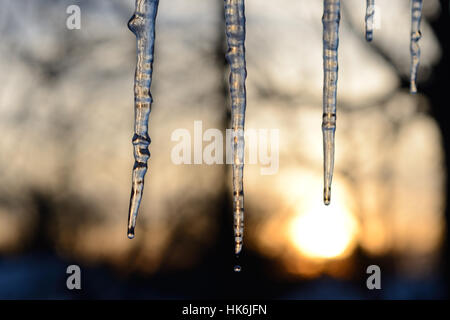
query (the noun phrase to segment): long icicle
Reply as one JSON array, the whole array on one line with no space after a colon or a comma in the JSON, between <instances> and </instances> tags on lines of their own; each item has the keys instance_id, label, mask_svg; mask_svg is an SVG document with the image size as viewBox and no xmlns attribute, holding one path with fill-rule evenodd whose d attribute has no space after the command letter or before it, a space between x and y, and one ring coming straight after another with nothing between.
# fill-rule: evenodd
<instances>
[{"instance_id":1,"label":"long icicle","mask_svg":"<svg viewBox=\"0 0 450 320\"><path fill-rule=\"evenodd\" d=\"M375 8L375 0L366 0L366 6L365 27L365 37L368 42L372 41L373 39L374 20Z\"/></svg>"},{"instance_id":2,"label":"long icicle","mask_svg":"<svg viewBox=\"0 0 450 320\"><path fill-rule=\"evenodd\" d=\"M421 37L420 27L422 12L422 0L412 0L411 11L411 31L410 50L411 58L410 81L410 93L416 93L417 91L416 81L417 75L420 59L420 48L418 43Z\"/></svg>"},{"instance_id":3,"label":"long icicle","mask_svg":"<svg viewBox=\"0 0 450 320\"><path fill-rule=\"evenodd\" d=\"M324 11L322 20L323 24L323 63L324 73L323 96L323 120L322 125L324 156L324 202L327 206L330 202L331 194L331 184L333 175L334 163L335 138L336 120L336 99L338 71L338 55L339 33L340 11L340 0L324 0Z\"/></svg>"},{"instance_id":4,"label":"long icicle","mask_svg":"<svg viewBox=\"0 0 450 320\"><path fill-rule=\"evenodd\" d=\"M244 130L246 103L246 90L245 81L247 76L245 56L245 36L246 32L245 25L245 7L244 0L224 0L225 11L226 33L228 47L228 51L226 57L231 69L229 80L230 93L231 99L231 110L233 141L233 163L232 167L233 177L233 208L234 224L235 254L237 255L241 252L243 243L244 219L244 203L243 180L244 154Z\"/></svg>"},{"instance_id":5,"label":"long icicle","mask_svg":"<svg viewBox=\"0 0 450 320\"><path fill-rule=\"evenodd\" d=\"M137 62L135 74L134 91L135 98L134 103L135 116L134 133L132 140L135 161L132 173L132 184L128 220L128 227L127 234L130 239L134 238L136 221L143 193L144 183L144 178L147 171L147 162L150 157L150 153L148 149L151 141L148 132L148 121L151 110L152 98L150 91L152 76L154 54L155 24L159 0L136 0L136 9L134 14L128 23L129 29L136 35L137 43Z\"/></svg>"}]
</instances>

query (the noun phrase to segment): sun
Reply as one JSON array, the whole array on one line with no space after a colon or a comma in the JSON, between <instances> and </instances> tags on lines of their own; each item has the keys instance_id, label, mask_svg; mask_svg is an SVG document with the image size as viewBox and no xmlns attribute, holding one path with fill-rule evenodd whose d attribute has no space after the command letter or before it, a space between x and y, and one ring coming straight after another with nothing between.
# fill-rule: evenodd
<instances>
[{"instance_id":1,"label":"sun","mask_svg":"<svg viewBox=\"0 0 450 320\"><path fill-rule=\"evenodd\" d=\"M335 198L331 203L330 206L326 206L319 202L315 206L311 206L307 209L302 211L298 216L294 217L289 226L290 236L291 240L296 248L303 254L311 258L327 259L343 257L349 253L349 249L355 245L356 239L357 224L355 218L347 208Z\"/></svg>"}]
</instances>

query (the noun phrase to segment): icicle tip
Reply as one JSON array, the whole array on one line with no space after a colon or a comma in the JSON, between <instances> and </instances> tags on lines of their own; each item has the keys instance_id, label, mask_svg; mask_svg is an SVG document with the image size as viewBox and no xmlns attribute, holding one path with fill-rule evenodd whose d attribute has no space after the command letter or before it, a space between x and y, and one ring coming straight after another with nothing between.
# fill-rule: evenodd
<instances>
[{"instance_id":1,"label":"icicle tip","mask_svg":"<svg viewBox=\"0 0 450 320\"><path fill-rule=\"evenodd\" d=\"M128 228L127 235L128 238L130 239L134 239L135 235L135 232L134 227L130 227L132 228Z\"/></svg>"},{"instance_id":2,"label":"icicle tip","mask_svg":"<svg viewBox=\"0 0 450 320\"><path fill-rule=\"evenodd\" d=\"M330 204L331 200L331 189L330 187L326 187L325 189L324 187L324 204L328 206Z\"/></svg>"},{"instance_id":3,"label":"icicle tip","mask_svg":"<svg viewBox=\"0 0 450 320\"><path fill-rule=\"evenodd\" d=\"M242 250L242 243L236 243L235 246L235 253L237 256L238 258L238 256Z\"/></svg>"}]
</instances>

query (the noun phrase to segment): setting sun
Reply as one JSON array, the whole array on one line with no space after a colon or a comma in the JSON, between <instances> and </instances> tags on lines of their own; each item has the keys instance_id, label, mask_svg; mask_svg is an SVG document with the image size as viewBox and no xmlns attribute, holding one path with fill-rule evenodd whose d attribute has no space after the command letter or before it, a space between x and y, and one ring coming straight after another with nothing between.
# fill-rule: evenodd
<instances>
[{"instance_id":1,"label":"setting sun","mask_svg":"<svg viewBox=\"0 0 450 320\"><path fill-rule=\"evenodd\" d=\"M334 199L330 206L325 206L321 203L319 203L293 219L290 225L290 235L294 245L303 254L312 258L322 258L327 259L332 258L343 257L355 243L356 229L357 231L355 218L350 214L349 210L339 203L338 199Z\"/></svg>"}]
</instances>

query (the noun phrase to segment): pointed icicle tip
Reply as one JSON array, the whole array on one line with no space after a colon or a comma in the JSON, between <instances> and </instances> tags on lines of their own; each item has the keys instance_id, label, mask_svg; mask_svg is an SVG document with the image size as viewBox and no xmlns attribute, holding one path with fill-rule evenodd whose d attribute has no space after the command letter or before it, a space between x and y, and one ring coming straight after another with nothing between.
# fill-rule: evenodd
<instances>
[{"instance_id":1,"label":"pointed icicle tip","mask_svg":"<svg viewBox=\"0 0 450 320\"><path fill-rule=\"evenodd\" d=\"M238 258L240 253L242 250L242 243L236 243L235 246L235 253Z\"/></svg>"},{"instance_id":2,"label":"pointed icicle tip","mask_svg":"<svg viewBox=\"0 0 450 320\"><path fill-rule=\"evenodd\" d=\"M414 94L413 95L417 93L417 87L415 82L411 82L410 87L410 94Z\"/></svg>"},{"instance_id":3,"label":"pointed icicle tip","mask_svg":"<svg viewBox=\"0 0 450 320\"><path fill-rule=\"evenodd\" d=\"M331 200L331 188L325 188L324 191L324 204L328 206L330 204Z\"/></svg>"},{"instance_id":4,"label":"pointed icicle tip","mask_svg":"<svg viewBox=\"0 0 450 320\"><path fill-rule=\"evenodd\" d=\"M135 231L134 228L128 228L127 237L130 239L134 239L135 235Z\"/></svg>"}]
</instances>

